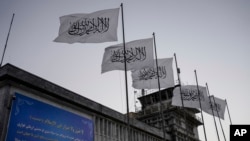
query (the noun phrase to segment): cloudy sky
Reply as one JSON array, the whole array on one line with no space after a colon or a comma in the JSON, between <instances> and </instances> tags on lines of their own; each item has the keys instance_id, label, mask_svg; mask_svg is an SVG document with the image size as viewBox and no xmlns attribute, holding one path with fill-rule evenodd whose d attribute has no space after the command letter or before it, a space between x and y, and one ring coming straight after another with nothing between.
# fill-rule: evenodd
<instances>
[{"instance_id":1,"label":"cloudy sky","mask_svg":"<svg viewBox=\"0 0 250 141\"><path fill-rule=\"evenodd\" d=\"M152 33L155 32L157 49L159 58L173 57L174 52L177 54L178 64L181 69L181 79L183 84L196 84L194 70L197 70L198 80L200 85L204 85L208 83L210 93L222 99L227 99L233 124L250 124L250 113L248 109L250 97L249 89L250 85L250 4L250 0L211 0L207 1L195 0L127 0L125 1L117 0L19 0L0 0L0 50L1 56L3 51L9 28L12 15L15 12L15 16L3 64L10 63L36 75L104 105L122 113L126 113L124 74L122 71L113 71L101 74L101 63L105 47L116 44L122 43L121 13L119 17L118 34L118 41L95 44L92 43L84 44L77 43L73 44L57 43L52 41L57 37L59 29L59 17L65 15L76 13L89 13L105 9L118 8L122 2L124 6L125 36L126 41L152 37ZM216 140L217 138L212 117L204 113L205 122L208 140ZM131 111L135 111L134 100L134 90L131 86L131 73L128 71L129 106ZM229 119L226 111L225 118L222 122L228 141L229 139ZM203 130L200 125L199 130L200 139L204 140ZM220 128L219 127L221 140L224 140ZM176 72L175 79L177 79Z\"/></svg>"}]
</instances>

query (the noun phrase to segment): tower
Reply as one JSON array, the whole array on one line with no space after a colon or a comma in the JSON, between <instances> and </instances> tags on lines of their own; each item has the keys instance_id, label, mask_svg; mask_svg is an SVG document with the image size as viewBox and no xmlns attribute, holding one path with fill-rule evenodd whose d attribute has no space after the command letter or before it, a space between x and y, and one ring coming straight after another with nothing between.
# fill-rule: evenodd
<instances>
[{"instance_id":1,"label":"tower","mask_svg":"<svg viewBox=\"0 0 250 141\"><path fill-rule=\"evenodd\" d=\"M169 89L164 89L160 91L162 101L160 102L159 91L147 93L147 91L143 90L141 92L136 94L139 101L140 101L141 105L141 106L140 110L137 110L135 116L136 119L146 123L152 126L160 129L164 128L165 132L171 135L173 141L199 141L198 131L197 127L202 124L201 119L194 114L200 113L198 109L190 108L185 108L173 106L171 105L173 94L173 89L175 88L167 88ZM162 109L161 111L160 109L161 105ZM162 116L161 115L160 111L161 112L162 110ZM164 124L162 127L162 123L165 123ZM165 122L162 121L162 117L164 121Z\"/></svg>"}]
</instances>

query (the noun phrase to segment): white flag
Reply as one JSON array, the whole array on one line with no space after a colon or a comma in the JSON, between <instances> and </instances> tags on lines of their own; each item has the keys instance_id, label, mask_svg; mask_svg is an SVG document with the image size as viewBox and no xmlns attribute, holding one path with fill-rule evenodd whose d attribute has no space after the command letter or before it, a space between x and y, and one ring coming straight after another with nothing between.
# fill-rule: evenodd
<instances>
[{"instance_id":1,"label":"white flag","mask_svg":"<svg viewBox=\"0 0 250 141\"><path fill-rule=\"evenodd\" d=\"M146 68L139 70L132 70L132 78L133 82L132 86L137 89L158 89L158 81L156 64L154 67ZM166 58L162 59L158 59L158 70L159 74L160 86L161 88L165 88L174 87L174 79L173 70L172 66L173 58Z\"/></svg>"},{"instance_id":2,"label":"white flag","mask_svg":"<svg viewBox=\"0 0 250 141\"><path fill-rule=\"evenodd\" d=\"M177 106L182 106L181 94L182 94L183 101L183 105L184 107L195 108L199 109L200 108L199 99L199 95L200 93L200 99L201 103L205 103L209 100L207 94L206 87L200 86L199 87L199 94L198 93L197 86L195 85L184 85L186 86L181 86L181 91L183 91L180 94L180 87L176 87L173 92L172 105Z\"/></svg>"},{"instance_id":3,"label":"white flag","mask_svg":"<svg viewBox=\"0 0 250 141\"><path fill-rule=\"evenodd\" d=\"M78 42L83 43L99 43L111 41L117 41L117 28L118 24L119 8L115 8L117 9L110 9L98 11L92 13L84 14L75 14L67 15L60 17L60 26L59 33L58 37L54 40L55 42L72 43Z\"/></svg>"},{"instance_id":4,"label":"white flag","mask_svg":"<svg viewBox=\"0 0 250 141\"><path fill-rule=\"evenodd\" d=\"M216 116L224 120L224 116L226 104L225 100L223 100L219 98L212 96L210 96L210 100L212 101L209 101L206 103L204 105L203 111L211 115L213 115L214 112L214 116Z\"/></svg>"},{"instance_id":5,"label":"white flag","mask_svg":"<svg viewBox=\"0 0 250 141\"><path fill-rule=\"evenodd\" d=\"M132 41L125 44L125 53L126 57L127 71L130 70L136 70L141 69L146 67L150 67L154 66L153 51L153 38L147 38L149 39L144 39ZM102 63L102 73L109 71L116 70L124 70L124 49L123 44L117 44L119 45L115 45L105 48L105 50Z\"/></svg>"}]
</instances>

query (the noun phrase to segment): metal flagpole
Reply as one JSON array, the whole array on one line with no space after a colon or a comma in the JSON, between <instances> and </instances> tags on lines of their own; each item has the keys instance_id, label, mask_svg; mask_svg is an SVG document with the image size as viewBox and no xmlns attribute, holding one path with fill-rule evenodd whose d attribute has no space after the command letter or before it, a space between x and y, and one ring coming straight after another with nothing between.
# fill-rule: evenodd
<instances>
[{"instance_id":1,"label":"metal flagpole","mask_svg":"<svg viewBox=\"0 0 250 141\"><path fill-rule=\"evenodd\" d=\"M215 108L217 112L218 118L219 116L219 121L221 128L224 138L225 141L226 141L226 139L223 127L221 121L220 116L216 105L215 107L217 108ZM214 103L216 103L215 100L214 96L212 96L213 98Z\"/></svg>"},{"instance_id":2,"label":"metal flagpole","mask_svg":"<svg viewBox=\"0 0 250 141\"><path fill-rule=\"evenodd\" d=\"M9 36L11 29L14 18L14 14L15 15L13 12L12 18L9 29L6 41L4 49L1 60L0 67L2 66L3 61L5 54L7 46Z\"/></svg>"},{"instance_id":3,"label":"metal flagpole","mask_svg":"<svg viewBox=\"0 0 250 141\"><path fill-rule=\"evenodd\" d=\"M230 125L232 125L231 117L229 112L229 108L226 98L225 100L227 107L227 109L230 121Z\"/></svg>"},{"instance_id":4,"label":"metal flagpole","mask_svg":"<svg viewBox=\"0 0 250 141\"><path fill-rule=\"evenodd\" d=\"M164 140L166 140L166 136L165 133L166 135L164 126L165 125L164 122L165 124L164 120L162 106L162 100L160 86L159 74L158 65L158 61L156 48L155 33L153 33L154 42L155 56L156 60L155 58L156 62L156 66L158 82L159 97L160 103L160 113L162 121L162 127Z\"/></svg>"},{"instance_id":5,"label":"metal flagpole","mask_svg":"<svg viewBox=\"0 0 250 141\"><path fill-rule=\"evenodd\" d=\"M129 103L128 92L127 77L127 66L126 57L125 42L125 37L124 22L123 7L123 3L121 3L121 7L122 21L123 41L123 47L124 53L123 51L124 59L124 67L125 71L124 69L125 75L125 82L126 96L127 112L127 123L128 131L127 129L128 135L128 140L130 140L130 127L129 112Z\"/></svg>"},{"instance_id":6,"label":"metal flagpole","mask_svg":"<svg viewBox=\"0 0 250 141\"><path fill-rule=\"evenodd\" d=\"M207 141L206 131L205 128L205 124L203 116L202 107L200 99L200 94L198 82L196 70L194 70L196 79L197 86L198 96L200 106L201 112L202 122L203 120L203 125L205 140Z\"/></svg>"},{"instance_id":7,"label":"metal flagpole","mask_svg":"<svg viewBox=\"0 0 250 141\"><path fill-rule=\"evenodd\" d=\"M183 98L181 86L180 73L180 68L178 68L177 59L175 52L174 54L175 60L177 73L178 81L178 82L180 86L179 85L181 98L182 103L182 107L184 114L185 127L186 129L185 128L186 133L186 137L188 137L187 125L186 112L185 113Z\"/></svg>"},{"instance_id":8,"label":"metal flagpole","mask_svg":"<svg viewBox=\"0 0 250 141\"><path fill-rule=\"evenodd\" d=\"M209 91L207 82L206 85L209 98L210 106L212 110L213 117L215 126L216 127L216 131L218 139L218 141L220 141L220 139L217 126L214 114L214 110L213 105L211 100Z\"/></svg>"}]
</instances>

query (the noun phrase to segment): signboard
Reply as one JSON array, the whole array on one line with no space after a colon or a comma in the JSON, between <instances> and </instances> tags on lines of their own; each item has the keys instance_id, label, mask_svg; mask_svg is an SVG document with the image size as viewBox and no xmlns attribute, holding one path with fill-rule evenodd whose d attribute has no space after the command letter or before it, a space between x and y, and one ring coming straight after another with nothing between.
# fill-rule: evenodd
<instances>
[{"instance_id":1,"label":"signboard","mask_svg":"<svg viewBox=\"0 0 250 141\"><path fill-rule=\"evenodd\" d=\"M65 141L94 141L94 130L93 121L89 119L59 108L17 93L15 93L16 98L17 99L13 100L8 130L6 140L7 141Z\"/></svg>"}]
</instances>

